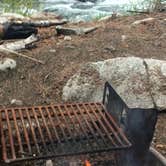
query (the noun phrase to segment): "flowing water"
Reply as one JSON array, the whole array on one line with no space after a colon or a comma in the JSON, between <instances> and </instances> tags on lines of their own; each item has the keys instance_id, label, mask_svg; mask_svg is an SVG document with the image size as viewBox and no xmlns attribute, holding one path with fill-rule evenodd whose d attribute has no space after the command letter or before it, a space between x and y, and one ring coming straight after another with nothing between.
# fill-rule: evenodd
<instances>
[{"instance_id":1,"label":"flowing water","mask_svg":"<svg viewBox=\"0 0 166 166\"><path fill-rule=\"evenodd\" d=\"M51 11L59 14L68 19L72 21L79 21L84 20L88 21L94 19L99 19L99 18L107 15L111 15L113 12L124 13L129 6L131 0L88 0L81 0L85 2L82 2L78 0L44 0L46 1L41 1L43 7L44 6L44 11Z\"/></svg>"},{"instance_id":2,"label":"flowing water","mask_svg":"<svg viewBox=\"0 0 166 166\"><path fill-rule=\"evenodd\" d=\"M111 15L114 12L122 14L126 14L126 11L134 9L134 10L146 8L147 2L151 2L154 0L33 0L35 3L34 9L37 11L39 10L39 5L41 8L41 10L52 12L53 12L66 18L71 21L87 21L96 19L96 20L107 15ZM24 9L26 12L28 7L28 6L21 7L15 6L16 12L19 12L16 10L21 10L21 13ZM1 0L0 1L0 12L5 7L1 7L4 5ZM6 7L9 6L9 10L10 9L12 8L11 1L10 2L10 7L7 3ZM28 10L29 11L35 11L33 10ZM12 10L8 11L13 12Z\"/></svg>"}]
</instances>

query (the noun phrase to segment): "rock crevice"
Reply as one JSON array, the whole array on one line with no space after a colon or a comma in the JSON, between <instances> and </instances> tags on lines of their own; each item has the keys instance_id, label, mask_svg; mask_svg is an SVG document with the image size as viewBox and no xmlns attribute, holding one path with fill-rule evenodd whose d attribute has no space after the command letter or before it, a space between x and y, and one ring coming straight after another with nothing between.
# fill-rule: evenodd
<instances>
[{"instance_id":1,"label":"rock crevice","mask_svg":"<svg viewBox=\"0 0 166 166\"><path fill-rule=\"evenodd\" d=\"M151 99L153 103L155 109L156 108L157 110L157 105L156 105L152 92L152 90L151 85L152 87L150 79L149 69L148 65L144 59L143 60L143 64L145 67L146 74L147 78L147 81L149 85L148 89Z\"/></svg>"}]
</instances>

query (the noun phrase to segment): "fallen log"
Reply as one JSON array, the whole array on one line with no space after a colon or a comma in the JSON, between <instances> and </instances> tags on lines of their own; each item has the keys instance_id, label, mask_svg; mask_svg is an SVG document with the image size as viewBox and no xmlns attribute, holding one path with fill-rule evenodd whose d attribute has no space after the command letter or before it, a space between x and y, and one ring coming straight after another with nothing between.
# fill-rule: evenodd
<instances>
[{"instance_id":1,"label":"fallen log","mask_svg":"<svg viewBox=\"0 0 166 166\"><path fill-rule=\"evenodd\" d=\"M53 26L62 25L66 23L68 22L64 19L60 20L56 19L44 20L31 20L27 19L21 20L15 19L11 19L3 18L2 21L0 16L0 39L20 39L27 38L29 36L33 34L37 34L38 30L37 31L37 27L48 27Z\"/></svg>"},{"instance_id":2,"label":"fallen log","mask_svg":"<svg viewBox=\"0 0 166 166\"><path fill-rule=\"evenodd\" d=\"M33 43L37 41L38 41L38 39L35 35L31 35L31 36L23 40L18 41L10 43L0 45L0 52L7 53L7 54L9 53L19 56L26 58L39 63L44 64L44 62L40 60L38 60L32 57L25 55L21 53L16 52L16 51L27 48L29 46Z\"/></svg>"},{"instance_id":3,"label":"fallen log","mask_svg":"<svg viewBox=\"0 0 166 166\"><path fill-rule=\"evenodd\" d=\"M80 27L82 28L78 27L66 27L58 26L56 27L57 33L61 35L61 34L64 35L83 35L91 32L96 30L98 27L97 26L93 27L86 28Z\"/></svg>"},{"instance_id":4,"label":"fallen log","mask_svg":"<svg viewBox=\"0 0 166 166\"><path fill-rule=\"evenodd\" d=\"M23 57L32 61L42 64L44 64L44 62L35 58L31 57L21 53L19 53L15 51L4 48L1 48L0 46L0 51L3 51L3 53L8 53L6 54L10 53L18 56Z\"/></svg>"},{"instance_id":5,"label":"fallen log","mask_svg":"<svg viewBox=\"0 0 166 166\"><path fill-rule=\"evenodd\" d=\"M13 25L17 26L22 25L27 26L42 27L47 27L51 26L62 25L67 23L67 20L65 19L60 20L56 19L40 20L36 20L22 19L23 20L19 19L20 20L16 19L9 19L3 18L3 21L0 21L0 24L4 24L2 25L8 24L13 26Z\"/></svg>"},{"instance_id":6,"label":"fallen log","mask_svg":"<svg viewBox=\"0 0 166 166\"><path fill-rule=\"evenodd\" d=\"M155 18L149 17L150 18L146 18L141 20L137 20L130 25L136 26L135 25L143 24L147 23L154 22Z\"/></svg>"},{"instance_id":7,"label":"fallen log","mask_svg":"<svg viewBox=\"0 0 166 166\"><path fill-rule=\"evenodd\" d=\"M4 31L4 35L3 39L24 39L28 37L33 34L37 34L38 32L37 28L34 27L29 25L11 25Z\"/></svg>"},{"instance_id":8,"label":"fallen log","mask_svg":"<svg viewBox=\"0 0 166 166\"><path fill-rule=\"evenodd\" d=\"M30 44L31 46L34 42L38 41L38 37L34 36L36 35L32 35L28 37L28 38L21 40L13 42L0 45L0 49L4 48L9 50L16 51L23 49L25 49L29 47L30 47Z\"/></svg>"},{"instance_id":9,"label":"fallen log","mask_svg":"<svg viewBox=\"0 0 166 166\"><path fill-rule=\"evenodd\" d=\"M5 22L7 23L0 24L0 39L24 39L28 37L33 34L37 34L38 31L37 28L34 27L29 25L13 25L13 23Z\"/></svg>"},{"instance_id":10,"label":"fallen log","mask_svg":"<svg viewBox=\"0 0 166 166\"><path fill-rule=\"evenodd\" d=\"M15 24L16 25L27 25L37 27L47 27L51 26L62 25L67 23L67 20L63 19L62 20L54 19L52 20L37 20L23 21L15 21L14 20L13 25Z\"/></svg>"}]
</instances>

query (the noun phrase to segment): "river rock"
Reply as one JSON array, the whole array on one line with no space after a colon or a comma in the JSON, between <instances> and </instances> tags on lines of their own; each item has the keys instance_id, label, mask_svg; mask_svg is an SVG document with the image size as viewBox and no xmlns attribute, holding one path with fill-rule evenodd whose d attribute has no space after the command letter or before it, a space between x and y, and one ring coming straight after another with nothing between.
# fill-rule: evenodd
<instances>
[{"instance_id":1,"label":"river rock","mask_svg":"<svg viewBox=\"0 0 166 166\"><path fill-rule=\"evenodd\" d=\"M166 109L166 61L157 60L153 59L144 59L136 57L121 57L92 63L88 63L81 68L75 75L70 78L66 84L63 89L63 94L62 96L64 101L76 101L83 102L96 101L102 101L104 84L107 80L109 82L130 108L152 108L157 107L158 110L162 110Z\"/></svg>"}]
</instances>

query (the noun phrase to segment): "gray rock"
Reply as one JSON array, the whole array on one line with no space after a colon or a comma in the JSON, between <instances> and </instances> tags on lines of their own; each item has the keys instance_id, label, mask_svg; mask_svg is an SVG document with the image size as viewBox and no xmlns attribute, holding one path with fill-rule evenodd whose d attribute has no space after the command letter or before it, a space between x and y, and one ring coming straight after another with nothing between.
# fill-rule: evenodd
<instances>
[{"instance_id":1,"label":"gray rock","mask_svg":"<svg viewBox=\"0 0 166 166\"><path fill-rule=\"evenodd\" d=\"M5 71L15 69L17 64L16 65L16 61L10 58L5 58L1 60L0 61L0 71Z\"/></svg>"},{"instance_id":2,"label":"gray rock","mask_svg":"<svg viewBox=\"0 0 166 166\"><path fill-rule=\"evenodd\" d=\"M156 107L160 110L166 109L166 61L157 60L153 59L143 59L135 57L121 57L93 63L89 63L82 67L82 69L68 80L67 84L63 87L63 101L84 101L82 102L90 101L102 101L104 83L107 81L109 82L123 99L130 108L152 108Z\"/></svg>"},{"instance_id":3,"label":"gray rock","mask_svg":"<svg viewBox=\"0 0 166 166\"><path fill-rule=\"evenodd\" d=\"M53 166L53 164L52 160L47 160L46 162L46 166Z\"/></svg>"},{"instance_id":4,"label":"gray rock","mask_svg":"<svg viewBox=\"0 0 166 166\"><path fill-rule=\"evenodd\" d=\"M69 41L73 40L72 39L71 36L66 36L65 35L64 40Z\"/></svg>"},{"instance_id":5,"label":"gray rock","mask_svg":"<svg viewBox=\"0 0 166 166\"><path fill-rule=\"evenodd\" d=\"M23 101L15 99L12 99L11 101L11 105L18 106L22 106L23 105Z\"/></svg>"}]
</instances>

